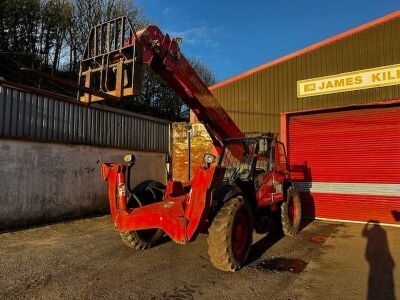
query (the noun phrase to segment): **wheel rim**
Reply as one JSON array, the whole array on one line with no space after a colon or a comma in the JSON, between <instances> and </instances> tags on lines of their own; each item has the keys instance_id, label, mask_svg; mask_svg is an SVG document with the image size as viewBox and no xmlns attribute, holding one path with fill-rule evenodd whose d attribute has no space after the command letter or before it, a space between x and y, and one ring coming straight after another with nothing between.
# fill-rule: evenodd
<instances>
[{"instance_id":1,"label":"wheel rim","mask_svg":"<svg viewBox=\"0 0 400 300\"><path fill-rule=\"evenodd\" d=\"M293 197L292 195L289 200L288 207L288 215L290 223L293 225L297 222L299 216L298 215L298 206L296 202Z\"/></svg>"},{"instance_id":2,"label":"wheel rim","mask_svg":"<svg viewBox=\"0 0 400 300\"><path fill-rule=\"evenodd\" d=\"M248 236L248 225L246 221L246 217L242 214L240 214L236 216L233 226L232 245L232 247L233 253L236 258L241 258L244 254L247 246Z\"/></svg>"}]
</instances>

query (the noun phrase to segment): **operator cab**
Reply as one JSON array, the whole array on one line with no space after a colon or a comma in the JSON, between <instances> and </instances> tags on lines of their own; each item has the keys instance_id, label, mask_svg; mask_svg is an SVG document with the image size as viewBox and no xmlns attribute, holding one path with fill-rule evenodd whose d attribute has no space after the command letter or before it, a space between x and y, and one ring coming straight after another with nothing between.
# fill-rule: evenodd
<instances>
[{"instance_id":1,"label":"operator cab","mask_svg":"<svg viewBox=\"0 0 400 300\"><path fill-rule=\"evenodd\" d=\"M286 169L286 154L283 145L275 139L273 135L269 133L254 137L244 138L235 138L226 140L219 160L218 165L226 169L224 176L224 181L228 182L245 181L254 181L258 175L268 172L273 172L279 165L279 170Z\"/></svg>"},{"instance_id":2,"label":"operator cab","mask_svg":"<svg viewBox=\"0 0 400 300\"><path fill-rule=\"evenodd\" d=\"M287 170L286 155L284 145L277 140L271 133L259 135L254 137L237 138L226 140L218 163L219 167L225 170L222 182L228 185L236 185L248 195L253 195L259 207L265 206L283 199L282 189L285 181L289 175Z\"/></svg>"}]
</instances>

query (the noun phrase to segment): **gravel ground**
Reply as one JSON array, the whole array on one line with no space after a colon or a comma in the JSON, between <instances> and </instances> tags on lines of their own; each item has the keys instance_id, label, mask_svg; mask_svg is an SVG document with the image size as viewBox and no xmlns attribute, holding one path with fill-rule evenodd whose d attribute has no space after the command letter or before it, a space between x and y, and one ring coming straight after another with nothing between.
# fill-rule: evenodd
<instances>
[{"instance_id":1,"label":"gravel ground","mask_svg":"<svg viewBox=\"0 0 400 300\"><path fill-rule=\"evenodd\" d=\"M255 235L253 248L247 266L235 273L224 273L214 268L208 260L206 236L201 235L197 240L187 245L179 245L165 239L162 244L145 251L134 251L124 245L115 231L109 216L103 216L0 234L1 263L0 268L0 299L28 298L33 299L77 298L138 299L209 299L217 298L240 299L302 299L329 298L362 299L377 296L383 299L395 299L395 294L400 295L400 274L398 265L400 261L400 228L384 227L372 234L362 236L364 225L321 222L317 221L307 224L297 237L284 237Z\"/></svg>"}]
</instances>

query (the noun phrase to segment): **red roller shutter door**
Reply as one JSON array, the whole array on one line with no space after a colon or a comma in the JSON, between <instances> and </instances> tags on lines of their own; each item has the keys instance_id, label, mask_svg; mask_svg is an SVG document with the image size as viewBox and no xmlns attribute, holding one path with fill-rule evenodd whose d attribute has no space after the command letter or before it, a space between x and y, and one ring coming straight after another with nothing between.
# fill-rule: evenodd
<instances>
[{"instance_id":1,"label":"red roller shutter door","mask_svg":"<svg viewBox=\"0 0 400 300\"><path fill-rule=\"evenodd\" d=\"M400 204L400 106L379 108L360 108L346 111L322 112L316 112L300 115L289 115L287 131L289 160L293 173L294 179L299 180L297 184L303 196L304 215L322 218L361 221L375 220L382 223L399 224Z\"/></svg>"}]
</instances>

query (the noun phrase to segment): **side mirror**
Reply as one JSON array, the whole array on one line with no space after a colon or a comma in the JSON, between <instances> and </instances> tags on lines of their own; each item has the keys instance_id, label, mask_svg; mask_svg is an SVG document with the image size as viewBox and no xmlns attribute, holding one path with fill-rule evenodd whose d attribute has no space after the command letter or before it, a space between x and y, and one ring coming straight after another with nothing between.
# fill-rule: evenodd
<instances>
[{"instance_id":1,"label":"side mirror","mask_svg":"<svg viewBox=\"0 0 400 300\"><path fill-rule=\"evenodd\" d=\"M210 167L210 163L211 164L215 161L216 157L213 154L207 153L204 156L203 160L204 164L203 166L206 170L207 169Z\"/></svg>"},{"instance_id":2,"label":"side mirror","mask_svg":"<svg viewBox=\"0 0 400 300\"><path fill-rule=\"evenodd\" d=\"M133 154L129 154L124 157L124 161L128 163L128 164L132 164L132 165L134 164L136 159L134 155Z\"/></svg>"}]
</instances>

